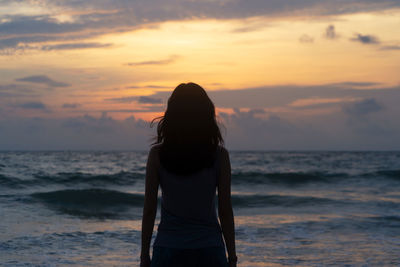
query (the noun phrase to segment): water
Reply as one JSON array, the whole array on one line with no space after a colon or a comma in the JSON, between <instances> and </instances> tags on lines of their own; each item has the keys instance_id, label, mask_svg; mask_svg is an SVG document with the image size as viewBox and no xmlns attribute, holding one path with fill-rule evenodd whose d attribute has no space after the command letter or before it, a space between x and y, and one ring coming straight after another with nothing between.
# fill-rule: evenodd
<instances>
[{"instance_id":1,"label":"water","mask_svg":"<svg viewBox=\"0 0 400 267\"><path fill-rule=\"evenodd\" d=\"M236 225L237 252L241 266L400 266L400 152L231 152L233 201ZM138 266L138 258L140 251L140 235L146 152L0 152L0 266Z\"/></svg>"}]
</instances>

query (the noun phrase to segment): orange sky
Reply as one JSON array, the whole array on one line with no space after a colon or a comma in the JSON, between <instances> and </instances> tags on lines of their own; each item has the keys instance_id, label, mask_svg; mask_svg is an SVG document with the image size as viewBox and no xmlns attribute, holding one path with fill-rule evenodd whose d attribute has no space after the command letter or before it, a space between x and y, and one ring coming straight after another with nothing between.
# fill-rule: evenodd
<instances>
[{"instance_id":1,"label":"orange sky","mask_svg":"<svg viewBox=\"0 0 400 267\"><path fill-rule=\"evenodd\" d=\"M161 90L171 90L180 82L193 81L203 85L207 90L248 88L270 85L313 85L346 82L370 82L379 83L383 86L394 86L399 84L398 72L400 65L400 31L398 26L400 21L400 10L392 9L384 12L364 12L324 17L283 16L277 17L258 16L236 19L191 19L144 24L138 29L110 32L85 39L83 43L100 44L96 47L68 49L26 49L9 54L5 53L0 57L2 64L1 76L3 84L9 84L20 78L38 75L44 75L54 80L70 84L71 86L49 90L46 94L35 100L48 105L54 111L50 116L65 116L68 111L59 108L66 103L72 103L80 106L81 113L90 113L113 109L142 109L141 103L111 103L105 99L120 97L147 96ZM55 20L67 23L74 20L70 10L64 14L44 7L36 8L21 4L19 12L29 14L54 12ZM40 42L27 46L46 47L68 44L72 47L76 41L61 41L55 38L55 41ZM354 39L358 34L377 37L377 43L363 43ZM329 24L335 29L330 39L326 34ZM113 116L121 118L129 115L115 112ZM57 33L68 37L72 33Z\"/></svg>"},{"instance_id":2,"label":"orange sky","mask_svg":"<svg viewBox=\"0 0 400 267\"><path fill-rule=\"evenodd\" d=\"M248 91L251 99L251 88L265 88L268 99L281 96L268 93L274 87L284 87L321 86L320 92L305 95L289 93L297 97L277 104L257 104L257 108L275 114L294 120L301 115L312 116L335 113L344 105L363 100L363 95L339 93L333 95L323 88L333 85L350 89L363 90L399 87L400 55L400 6L390 0L372 4L368 1L351 1L336 3L331 1L271 2L235 5L243 0L211 1L196 3L182 0L157 2L95 1L3 1L0 10L0 114L4 117L66 118L87 115L98 117L106 112L107 116L121 120L133 116L149 120L163 111L168 93L181 82L197 82L210 92L232 90ZM217 110L229 114L234 114L234 108L249 110L255 106L251 104L242 105L239 98L227 97L229 101L216 101Z\"/></svg>"}]
</instances>

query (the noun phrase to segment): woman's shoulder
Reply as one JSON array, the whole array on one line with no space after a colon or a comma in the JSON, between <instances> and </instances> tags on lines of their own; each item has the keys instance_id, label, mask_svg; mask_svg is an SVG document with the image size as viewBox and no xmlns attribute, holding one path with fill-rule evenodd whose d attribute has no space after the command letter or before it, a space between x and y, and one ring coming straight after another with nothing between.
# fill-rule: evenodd
<instances>
[{"instance_id":1,"label":"woman's shoulder","mask_svg":"<svg viewBox=\"0 0 400 267\"><path fill-rule=\"evenodd\" d=\"M220 145L217 147L216 162L216 166L219 166L219 168L226 165L227 162L229 162L229 154L228 150L224 147Z\"/></svg>"},{"instance_id":2,"label":"woman's shoulder","mask_svg":"<svg viewBox=\"0 0 400 267\"><path fill-rule=\"evenodd\" d=\"M151 147L148 156L148 160L153 162L157 164L155 165L158 167L160 166L159 153L161 146L160 144L156 144Z\"/></svg>"}]
</instances>

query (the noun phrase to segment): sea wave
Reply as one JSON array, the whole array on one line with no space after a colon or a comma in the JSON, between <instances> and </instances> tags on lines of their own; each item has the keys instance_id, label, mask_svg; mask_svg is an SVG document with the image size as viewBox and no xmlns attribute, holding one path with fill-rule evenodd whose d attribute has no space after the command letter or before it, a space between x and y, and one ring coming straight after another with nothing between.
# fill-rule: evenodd
<instances>
[{"instance_id":1,"label":"sea wave","mask_svg":"<svg viewBox=\"0 0 400 267\"><path fill-rule=\"evenodd\" d=\"M238 172L232 174L232 183L240 184L243 183L253 183L257 184L262 183L292 184L299 184L315 182L334 182L340 179L347 178L349 175L345 173L336 173L314 172L272 172L268 173L262 172Z\"/></svg>"},{"instance_id":2,"label":"sea wave","mask_svg":"<svg viewBox=\"0 0 400 267\"><path fill-rule=\"evenodd\" d=\"M33 200L44 204L50 208L58 212L81 217L111 218L125 218L132 219L132 213L128 214L127 211L134 207L143 207L144 196L141 194L135 194L122 192L113 190L99 189L92 189L72 190L74 189L36 193L30 194Z\"/></svg>"},{"instance_id":3,"label":"sea wave","mask_svg":"<svg viewBox=\"0 0 400 267\"><path fill-rule=\"evenodd\" d=\"M0 175L0 184L1 186L12 187L17 187L20 183L20 179L8 176L1 174Z\"/></svg>"},{"instance_id":4,"label":"sea wave","mask_svg":"<svg viewBox=\"0 0 400 267\"><path fill-rule=\"evenodd\" d=\"M17 189L31 187L43 187L51 185L59 185L67 187L73 187L76 185L87 185L93 187L100 187L113 185L118 186L123 186L134 185L139 181L144 181L146 175L142 172L132 172L122 171L117 173L107 174L95 174L79 172L61 172L54 174L38 173L31 175L31 178L18 178L18 175L11 176L7 174L0 174L0 186ZM308 171L304 172L253 172L233 171L232 176L232 184L275 184L285 186L292 186L316 183L335 183L345 179L348 180L354 178L363 179L380 178L398 181L400 178L400 170L395 169L393 170L381 170L373 172L369 172L356 174L350 174L343 172Z\"/></svg>"},{"instance_id":5,"label":"sea wave","mask_svg":"<svg viewBox=\"0 0 400 267\"><path fill-rule=\"evenodd\" d=\"M387 178L396 180L400 180L400 170L382 170L378 171L369 173L367 173L363 176L370 177L378 177L376 176Z\"/></svg>"},{"instance_id":6,"label":"sea wave","mask_svg":"<svg viewBox=\"0 0 400 267\"><path fill-rule=\"evenodd\" d=\"M126 218L127 214L133 214L130 209L143 207L144 199L144 195L96 188L97 189L64 190L36 193L30 194L31 200L25 198L25 201L36 203L41 203L58 212L71 215L83 217L108 218ZM340 204L340 201L327 198L322 198L307 196L275 195L232 195L232 203L235 208L264 207L278 206L281 207L296 207L313 205L336 204Z\"/></svg>"},{"instance_id":7,"label":"sea wave","mask_svg":"<svg viewBox=\"0 0 400 267\"><path fill-rule=\"evenodd\" d=\"M133 185L140 180L144 180L144 174L136 172L128 172L122 171L117 173L111 174L95 174L76 172L61 172L53 175L45 174L38 173L33 175L33 179L20 179L16 177L13 177L0 174L0 185L6 186L10 188L20 188L36 186L61 185L70 186L72 185L83 184L94 186L115 185Z\"/></svg>"},{"instance_id":8,"label":"sea wave","mask_svg":"<svg viewBox=\"0 0 400 267\"><path fill-rule=\"evenodd\" d=\"M131 185L135 183L138 179L144 179L143 173L131 172L122 171L117 173L111 174L95 174L76 172L64 172L66 173L61 172L56 175L42 175L38 174L34 175L35 178L41 181L48 183L72 184L81 183L93 185L113 184L118 185Z\"/></svg>"},{"instance_id":9,"label":"sea wave","mask_svg":"<svg viewBox=\"0 0 400 267\"><path fill-rule=\"evenodd\" d=\"M338 204L342 204L342 201L335 200L327 198L323 198L307 196L278 195L232 195L232 202L233 206L240 207L268 207L272 206L287 207L297 207L311 205Z\"/></svg>"},{"instance_id":10,"label":"sea wave","mask_svg":"<svg viewBox=\"0 0 400 267\"><path fill-rule=\"evenodd\" d=\"M33 175L33 179L21 179L14 177L5 176L0 174L0 185L15 188L21 188L35 186L62 185L67 186L73 186L79 184L84 184L92 186L96 186L115 185L119 186L130 185L134 185L137 181L144 180L144 174L135 172L126 172L122 171L114 174L94 174L77 172L65 173L58 173L54 175L44 174L39 173ZM269 173L259 172L234 172L232 175L232 184L241 184L245 183L249 184L272 183L292 185L315 182L333 182L348 177L348 175L344 173L306 172L273 172Z\"/></svg>"}]
</instances>

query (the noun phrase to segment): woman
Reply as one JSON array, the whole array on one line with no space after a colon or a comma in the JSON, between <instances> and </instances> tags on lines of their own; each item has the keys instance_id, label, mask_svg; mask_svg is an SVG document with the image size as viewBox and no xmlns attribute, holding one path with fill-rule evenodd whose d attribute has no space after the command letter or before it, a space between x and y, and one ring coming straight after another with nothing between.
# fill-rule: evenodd
<instances>
[{"instance_id":1,"label":"woman","mask_svg":"<svg viewBox=\"0 0 400 267\"><path fill-rule=\"evenodd\" d=\"M164 116L160 117L157 129L157 139L149 153L146 170L145 196L142 225L141 267L178 266L187 267L194 266L217 267L236 266L237 259L235 248L234 220L232 211L230 185L231 175L229 156L228 152L222 147L223 139L216 121L215 107L203 88L193 82L177 86L170 97ZM162 189L161 212L161 218L153 248L153 256L150 262L150 244L157 208L158 185ZM218 191L218 210L219 224L216 213L215 200L216 191ZM225 244L228 254L228 262L225 253Z\"/></svg>"}]
</instances>

